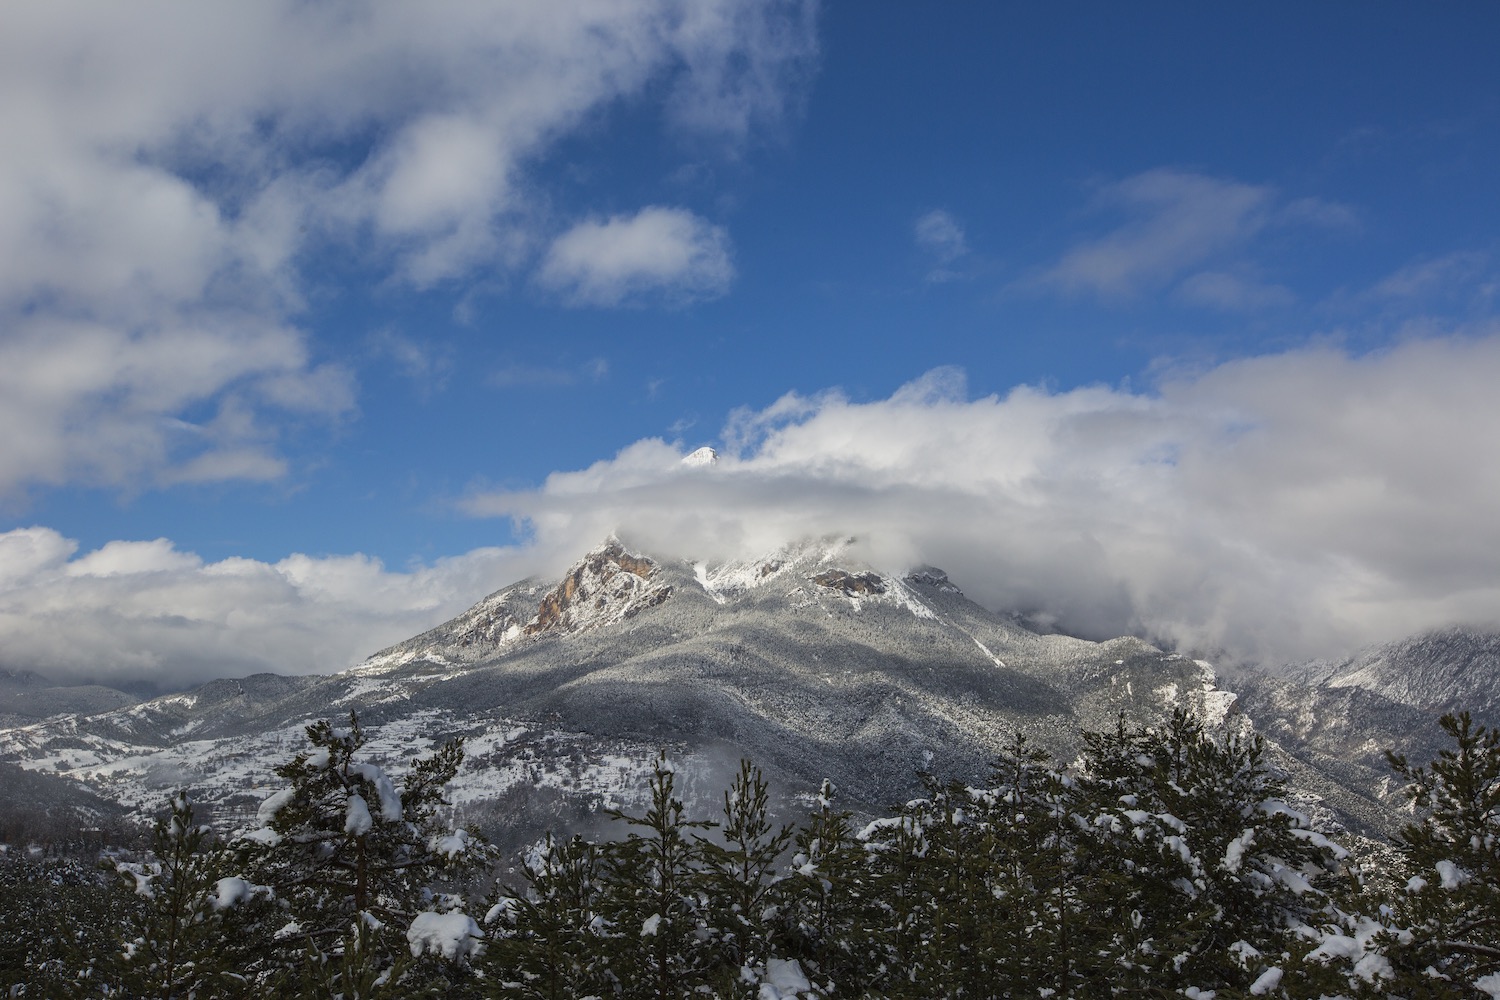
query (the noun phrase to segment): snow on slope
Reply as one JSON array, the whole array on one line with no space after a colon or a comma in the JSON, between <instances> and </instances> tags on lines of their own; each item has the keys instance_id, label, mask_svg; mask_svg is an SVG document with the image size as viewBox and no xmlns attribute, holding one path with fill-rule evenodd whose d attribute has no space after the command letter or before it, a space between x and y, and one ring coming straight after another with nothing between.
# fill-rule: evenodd
<instances>
[{"instance_id":1,"label":"snow on slope","mask_svg":"<svg viewBox=\"0 0 1500 1000\"><path fill-rule=\"evenodd\" d=\"M959 771L983 774L993 753L1018 730L1064 753L1080 727L1107 728L1121 711L1145 721L1180 703L1219 717L1229 714L1234 697L1214 689L1211 671L1130 638L1103 644L1038 632L973 604L937 569L893 572L861 562L848 539L816 539L754 559L713 565L654 560L610 538L553 582L524 581L488 596L464 614L336 676L292 679L261 675L103 715L0 731L0 756L32 769L68 775L141 812L153 812L169 788L187 786L231 816L250 815L276 782L270 771L302 746L302 726L356 709L375 738L376 763L393 771L439 737L464 735L470 756L453 792L456 805L473 811L539 791L595 804L628 805L640 792L657 748L670 745L703 775L744 753L778 774L789 793L832 776L853 799L878 808L907 796L917 768L939 762Z\"/></svg>"}]
</instances>

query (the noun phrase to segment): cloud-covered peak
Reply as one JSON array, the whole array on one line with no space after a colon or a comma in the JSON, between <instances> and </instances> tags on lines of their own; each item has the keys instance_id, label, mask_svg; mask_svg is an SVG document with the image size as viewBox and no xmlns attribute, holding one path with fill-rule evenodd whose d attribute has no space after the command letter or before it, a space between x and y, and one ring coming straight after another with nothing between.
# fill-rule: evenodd
<instances>
[{"instance_id":1,"label":"cloud-covered peak","mask_svg":"<svg viewBox=\"0 0 1500 1000\"><path fill-rule=\"evenodd\" d=\"M1412 342L1369 356L1316 348L1247 359L1165 381L1152 393L1097 386L1057 393L1023 385L1002 396L966 398L959 373L941 369L879 401L856 403L837 393L785 397L764 410L738 414L724 436L737 440L712 477L681 477L681 452L658 441L644 440L581 472L554 474L539 492L472 496L471 512L529 519L541 549L567 551L615 529L653 552L701 559L749 557L802 537L858 533L883 565L942 565L966 592L992 607L1052 614L1065 626L1097 637L1132 632L1247 659L1299 657L1334 652L1453 621L1494 621L1500 604L1500 533L1493 516L1500 423L1491 387L1500 376L1500 333Z\"/></svg>"}]
</instances>

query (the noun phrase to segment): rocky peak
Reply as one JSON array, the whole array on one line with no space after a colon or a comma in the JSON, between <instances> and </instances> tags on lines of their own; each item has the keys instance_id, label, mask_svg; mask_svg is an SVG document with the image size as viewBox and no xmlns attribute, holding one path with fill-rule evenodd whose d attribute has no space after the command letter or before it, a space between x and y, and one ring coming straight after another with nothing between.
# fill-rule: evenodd
<instances>
[{"instance_id":1,"label":"rocky peak","mask_svg":"<svg viewBox=\"0 0 1500 1000\"><path fill-rule=\"evenodd\" d=\"M907 582L917 585L930 587L946 593L961 594L960 588L953 584L945 572L934 567L922 567L909 572L906 576Z\"/></svg>"},{"instance_id":2,"label":"rocky peak","mask_svg":"<svg viewBox=\"0 0 1500 1000\"><path fill-rule=\"evenodd\" d=\"M561 582L542 599L535 617L523 627L524 634L533 636L551 632L570 633L620 621L665 601L672 593L672 586L653 582L658 572L658 566L647 557L629 552L619 541L612 539L604 545L588 554L566 574Z\"/></svg>"},{"instance_id":3,"label":"rocky peak","mask_svg":"<svg viewBox=\"0 0 1500 1000\"><path fill-rule=\"evenodd\" d=\"M856 574L834 569L811 576L813 582L827 589L841 591L845 596L853 597L883 594L888 590L885 580L876 573L870 572Z\"/></svg>"}]
</instances>

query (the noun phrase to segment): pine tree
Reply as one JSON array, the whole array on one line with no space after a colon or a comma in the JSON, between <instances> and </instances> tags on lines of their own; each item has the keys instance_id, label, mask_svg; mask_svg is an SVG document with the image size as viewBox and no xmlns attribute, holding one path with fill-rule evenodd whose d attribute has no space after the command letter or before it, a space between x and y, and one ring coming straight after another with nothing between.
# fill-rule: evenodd
<instances>
[{"instance_id":1,"label":"pine tree","mask_svg":"<svg viewBox=\"0 0 1500 1000\"><path fill-rule=\"evenodd\" d=\"M790 954L802 961L814 982L829 994L856 995L870 969L854 946L863 935L859 930L866 907L868 862L864 845L855 838L849 812L835 808L836 788L827 778L822 782L813 812L794 836L795 850L783 888L785 899L784 923Z\"/></svg>"},{"instance_id":2,"label":"pine tree","mask_svg":"<svg viewBox=\"0 0 1500 1000\"><path fill-rule=\"evenodd\" d=\"M725 791L722 818L717 827L724 843L704 838L699 845L699 859L702 869L701 884L709 902L706 916L711 942L717 950L717 979L720 996L756 996L755 982L780 946L780 917L786 899L777 865L793 839L792 826L775 827L770 818L769 790L760 769L743 759L729 789Z\"/></svg>"},{"instance_id":3,"label":"pine tree","mask_svg":"<svg viewBox=\"0 0 1500 1000\"><path fill-rule=\"evenodd\" d=\"M234 856L219 844L208 826L194 823L194 810L186 791L172 795L169 810L155 825L151 861L115 864L120 890L143 898L146 905L132 911L121 933L121 948L98 976L112 994L157 1000L258 995L256 984L264 958L255 943L271 908L271 891L234 874Z\"/></svg>"},{"instance_id":4,"label":"pine tree","mask_svg":"<svg viewBox=\"0 0 1500 1000\"><path fill-rule=\"evenodd\" d=\"M246 862L259 880L271 886L290 919L277 934L286 968L300 970L303 990L312 996L341 996L346 1000L392 992L405 978L404 993L416 978L456 974L477 948L480 928L462 913L463 899L433 890L433 882L445 874L451 877L484 860L486 850L468 830L447 830L439 821L443 792L463 761L462 740L450 740L427 757L412 761L400 789L381 767L359 758L366 737L353 711L348 731L337 731L325 720L306 727L311 748L275 770L290 785L263 802L259 816L266 825L243 841ZM287 953L293 947L303 955L300 963Z\"/></svg>"},{"instance_id":5,"label":"pine tree","mask_svg":"<svg viewBox=\"0 0 1500 1000\"><path fill-rule=\"evenodd\" d=\"M1469 988L1500 992L1500 731L1479 725L1466 713L1445 715L1439 723L1452 742L1428 767L1412 766L1403 755L1388 753L1389 763L1406 782L1404 793L1421 818L1400 831L1396 844L1408 866L1408 889L1394 900L1397 922L1408 934L1393 947L1405 988L1431 990L1437 986L1456 991Z\"/></svg>"},{"instance_id":6,"label":"pine tree","mask_svg":"<svg viewBox=\"0 0 1500 1000\"><path fill-rule=\"evenodd\" d=\"M933 889L925 860L929 847L927 826L931 807L930 800L908 802L895 816L876 820L858 834L870 856L864 879L867 904L855 929L854 949L869 969L869 985L877 995L894 998L925 997L932 958L931 948Z\"/></svg>"},{"instance_id":7,"label":"pine tree","mask_svg":"<svg viewBox=\"0 0 1500 1000\"><path fill-rule=\"evenodd\" d=\"M1285 804L1285 778L1269 765L1260 737L1211 736L1197 719L1178 709L1164 729L1125 729L1123 718L1113 732L1085 734L1084 772L1093 790L1090 824L1102 862L1127 876L1119 884L1114 922L1131 929L1113 938L1110 956L1122 995L1154 996L1165 984L1180 989L1253 984L1274 962L1256 957L1295 952L1295 936L1311 923L1333 919L1328 897L1321 889L1345 853L1312 828L1307 818Z\"/></svg>"},{"instance_id":8,"label":"pine tree","mask_svg":"<svg viewBox=\"0 0 1500 1000\"><path fill-rule=\"evenodd\" d=\"M611 931L599 910L602 885L600 846L577 836L559 843L550 835L527 859L525 867L529 885L525 893L502 893L486 918L493 937L483 964L492 984L491 996L518 1000L567 1000L612 992L607 965Z\"/></svg>"},{"instance_id":9,"label":"pine tree","mask_svg":"<svg viewBox=\"0 0 1500 1000\"><path fill-rule=\"evenodd\" d=\"M712 964L712 952L704 945L707 898L701 887L697 841L691 832L713 826L711 822L687 820L682 801L676 797L674 769L663 752L656 761L650 785L651 802L644 815L637 817L615 810L610 815L631 829L625 838L602 846L606 891L600 902L601 913L614 929L608 962L618 996L629 1000L680 1000L704 984Z\"/></svg>"}]
</instances>

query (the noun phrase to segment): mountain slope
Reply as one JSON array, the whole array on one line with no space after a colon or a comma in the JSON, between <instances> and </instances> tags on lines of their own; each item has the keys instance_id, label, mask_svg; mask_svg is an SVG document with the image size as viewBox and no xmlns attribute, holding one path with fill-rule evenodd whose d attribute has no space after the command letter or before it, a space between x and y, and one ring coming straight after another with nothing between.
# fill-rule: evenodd
<instances>
[{"instance_id":1,"label":"mountain slope","mask_svg":"<svg viewBox=\"0 0 1500 1000\"><path fill-rule=\"evenodd\" d=\"M527 580L495 592L455 619L378 653L339 675L294 678L259 675L108 712L0 730L0 759L67 775L132 808L150 811L168 788L187 784L230 822L247 817L274 781L269 770L299 747L301 727L314 718L345 718L352 708L375 736L370 750L383 762L400 763L447 735L465 736L469 759L454 794L465 815L495 828L579 821L599 805L630 806L658 748L673 752L688 795L716 796L725 770L748 754L787 792L810 792L825 775L840 785L846 805L875 812L912 796L921 768L974 780L1017 731L1070 760L1080 730L1159 720L1175 706L1188 707L1213 723L1243 728L1253 720L1286 749L1282 757L1333 813L1362 830L1390 823L1369 747L1349 759L1351 734L1327 721L1341 689L1265 679L1247 716L1206 664L1163 652L1133 637L1098 643L1039 631L971 602L939 569L897 572L867 563L851 540L823 539L790 546L758 559L714 565L657 559L609 539L554 581ZM1388 731L1414 726L1422 711L1397 706ZM1318 698L1311 722L1297 715L1297 698ZM1395 703L1368 693L1381 710Z\"/></svg>"},{"instance_id":2,"label":"mountain slope","mask_svg":"<svg viewBox=\"0 0 1500 1000\"><path fill-rule=\"evenodd\" d=\"M1393 702L1432 712L1467 710L1490 719L1500 718L1500 633L1462 626L1452 626L1363 650L1338 662L1317 661L1292 669L1291 676L1307 685L1328 689L1359 688L1381 696Z\"/></svg>"}]
</instances>

